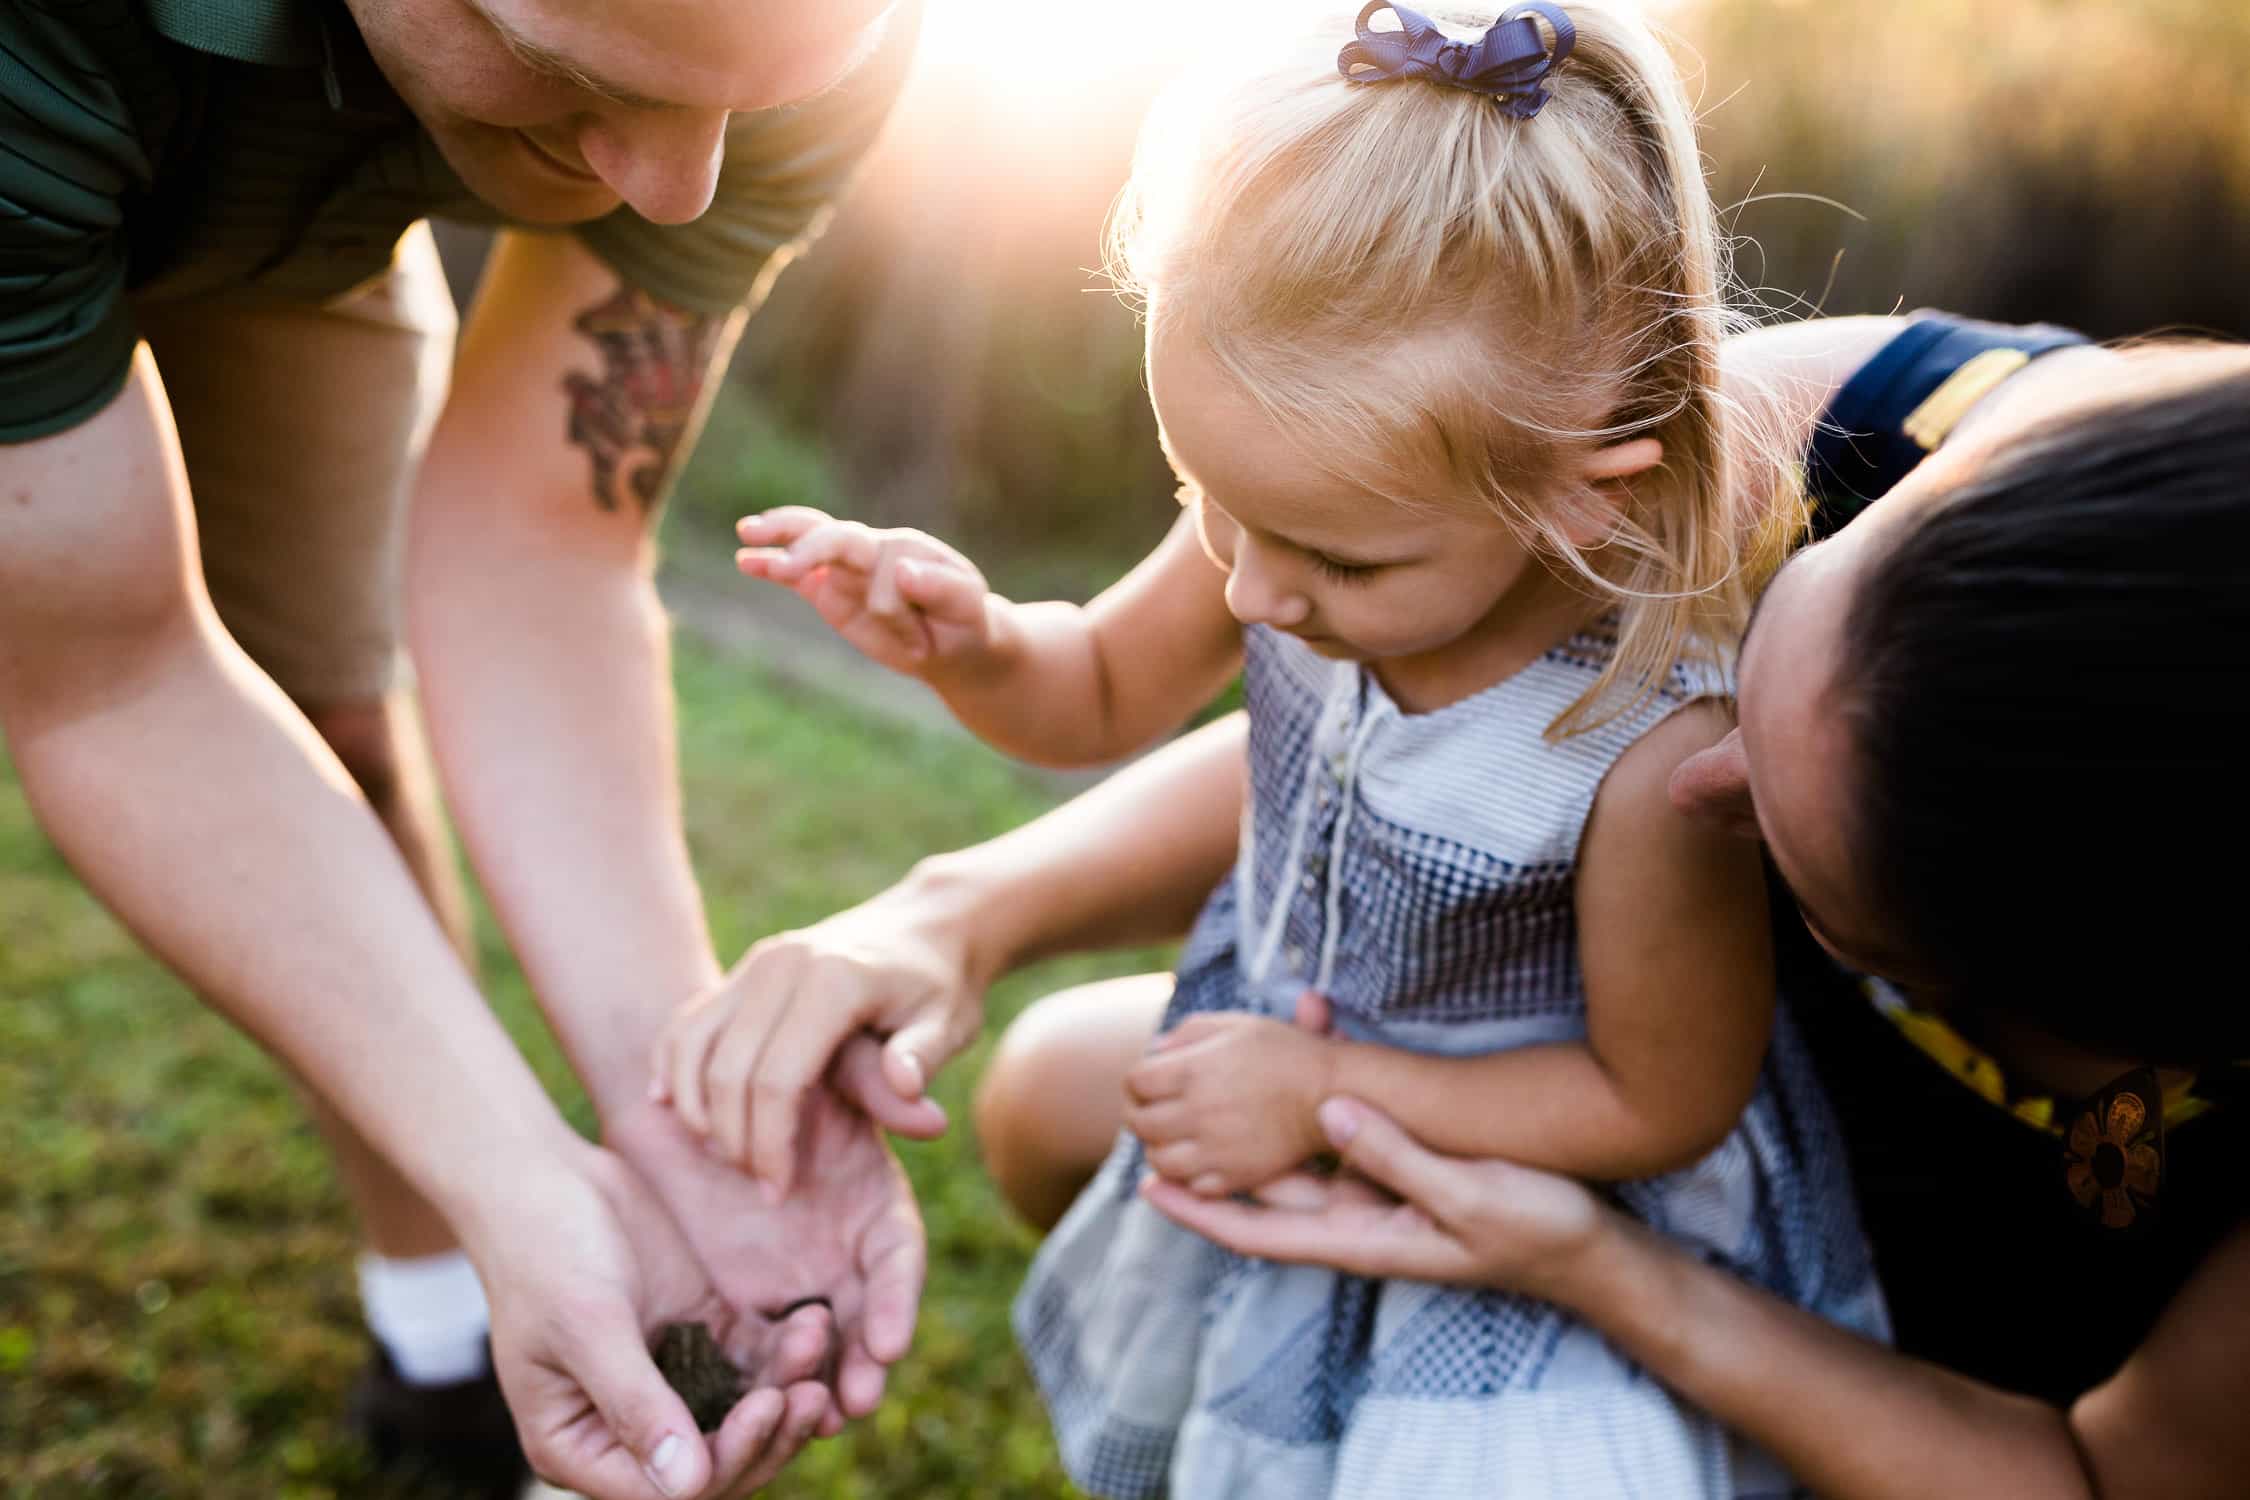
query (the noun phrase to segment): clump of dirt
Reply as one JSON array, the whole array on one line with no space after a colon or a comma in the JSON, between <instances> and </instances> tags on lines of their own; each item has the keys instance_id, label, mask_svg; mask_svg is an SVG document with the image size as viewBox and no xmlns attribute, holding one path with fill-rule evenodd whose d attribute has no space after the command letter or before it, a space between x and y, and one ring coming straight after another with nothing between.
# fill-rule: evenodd
<instances>
[{"instance_id":1,"label":"clump of dirt","mask_svg":"<svg viewBox=\"0 0 2250 1500\"><path fill-rule=\"evenodd\" d=\"M707 1326L701 1322L668 1324L662 1327L650 1352L658 1369L675 1392L685 1401L701 1432L714 1432L745 1391L746 1382L743 1373L731 1362Z\"/></svg>"}]
</instances>

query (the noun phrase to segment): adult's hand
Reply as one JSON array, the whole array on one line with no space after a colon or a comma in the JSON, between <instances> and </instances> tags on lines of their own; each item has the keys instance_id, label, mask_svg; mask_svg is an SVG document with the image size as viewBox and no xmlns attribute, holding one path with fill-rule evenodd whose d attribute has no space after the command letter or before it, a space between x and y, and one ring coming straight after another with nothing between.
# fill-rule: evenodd
<instances>
[{"instance_id":1,"label":"adult's hand","mask_svg":"<svg viewBox=\"0 0 2250 1500\"><path fill-rule=\"evenodd\" d=\"M746 1163L754 1177L787 1195L802 1163L815 1158L803 1148L822 1083L864 1032L881 1039L880 1068L864 1075L859 1101L884 1127L923 1139L944 1131L945 1114L925 1093L934 1073L973 1039L982 1026L984 983L973 971L969 939L953 908L910 880L803 930L781 933L757 943L714 990L667 1028L654 1061L655 1097L670 1104L697 1135L708 1135L728 1161Z\"/></svg>"},{"instance_id":2,"label":"adult's hand","mask_svg":"<svg viewBox=\"0 0 2250 1500\"><path fill-rule=\"evenodd\" d=\"M1566 1302L1573 1272L1617 1217L1575 1179L1495 1160L1467 1160L1440 1155L1420 1145L1387 1116L1358 1100L1338 1097L1325 1101L1318 1112L1322 1129L1343 1158L1345 1172L1330 1178L1295 1173L1261 1189L1250 1200L1205 1198L1151 1175L1141 1189L1152 1204L1176 1222L1238 1253L1281 1261L1322 1264L1360 1275L1497 1287Z\"/></svg>"},{"instance_id":3,"label":"adult's hand","mask_svg":"<svg viewBox=\"0 0 2250 1500\"><path fill-rule=\"evenodd\" d=\"M735 1361L753 1370L789 1359L818 1360L825 1333L796 1326L783 1330L730 1308L652 1193L627 1165L608 1151L579 1144L561 1170L526 1174L469 1242L491 1300L494 1362L528 1459L543 1478L596 1500L679 1500L744 1494L769 1480L821 1425L829 1410L827 1392L808 1381L784 1391L769 1382L742 1399L707 1442L687 1409L656 1369L648 1353L650 1336L667 1322L704 1322Z\"/></svg>"},{"instance_id":4,"label":"adult's hand","mask_svg":"<svg viewBox=\"0 0 2250 1500\"><path fill-rule=\"evenodd\" d=\"M781 1384L811 1377L832 1380L838 1409L825 1415L824 1433L873 1410L881 1400L889 1366L903 1356L910 1342L926 1268L926 1239L910 1184L876 1123L824 1084L805 1100L795 1191L777 1203L758 1182L710 1152L670 1109L653 1101L624 1112L609 1124L609 1139L647 1180L735 1317L788 1322L773 1378ZM807 1326L821 1330L817 1356L808 1362L796 1335Z\"/></svg>"}]
</instances>

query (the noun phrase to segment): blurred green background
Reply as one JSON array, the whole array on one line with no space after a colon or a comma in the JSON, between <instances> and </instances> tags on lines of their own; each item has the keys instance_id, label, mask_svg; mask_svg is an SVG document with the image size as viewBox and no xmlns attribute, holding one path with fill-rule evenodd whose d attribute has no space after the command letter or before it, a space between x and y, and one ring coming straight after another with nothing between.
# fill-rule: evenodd
<instances>
[{"instance_id":1,"label":"blurred green background","mask_svg":"<svg viewBox=\"0 0 2250 1500\"><path fill-rule=\"evenodd\" d=\"M1174 512L1140 382L1134 320L1092 270L1141 108L1185 47L1257 45L1258 27L1221 0L1149 0L1127 13L1074 0L1020 13L982 0L933 0L927 55L886 143L819 249L787 274L751 329L666 526L674 592L693 631L737 644L683 649L678 672L690 837L725 950L872 893L922 853L1002 831L1062 794L957 737L877 712L892 687L837 694L831 658L725 628L751 592L709 579L725 569L734 515L792 501L948 535L1014 594L1084 597L1149 547ZM362 1351L349 1269L351 1228L322 1155L272 1066L145 959L73 884L0 764L0 1496L409 1496L373 1480L336 1418ZM1658 11L1684 44L1747 297L1774 317L1938 306L1989 318L2067 322L2104 337L2182 328L2250 335L2250 11L2237 0L1703 0ZM1006 1334L1006 1306L1032 1241L1005 1218L960 1129L950 1141L908 1153L932 1228L932 1285L917 1345L879 1416L809 1454L772 1493L797 1498L1063 1494L1045 1424ZM586 1111L488 921L482 935L493 1001L576 1119ZM1048 969L1004 989L996 1014L1063 980L1162 961L1146 954ZM979 1058L971 1056L943 1084L957 1119Z\"/></svg>"}]
</instances>

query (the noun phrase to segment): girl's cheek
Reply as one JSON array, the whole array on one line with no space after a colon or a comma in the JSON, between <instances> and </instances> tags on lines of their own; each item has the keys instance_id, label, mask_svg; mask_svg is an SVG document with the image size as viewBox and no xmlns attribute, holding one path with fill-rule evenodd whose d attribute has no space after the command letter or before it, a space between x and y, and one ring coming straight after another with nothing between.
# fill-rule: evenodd
<instances>
[{"instance_id":1,"label":"girl's cheek","mask_svg":"<svg viewBox=\"0 0 2250 1500\"><path fill-rule=\"evenodd\" d=\"M1217 567L1226 572L1232 572L1235 535L1232 523L1205 499L1195 502L1197 530L1204 552Z\"/></svg>"}]
</instances>

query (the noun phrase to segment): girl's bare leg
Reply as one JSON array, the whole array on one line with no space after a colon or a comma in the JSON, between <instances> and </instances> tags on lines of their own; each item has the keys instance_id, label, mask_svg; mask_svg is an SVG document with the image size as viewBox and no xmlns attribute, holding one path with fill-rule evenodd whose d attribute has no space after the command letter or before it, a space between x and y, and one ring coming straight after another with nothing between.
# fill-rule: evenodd
<instances>
[{"instance_id":1,"label":"girl's bare leg","mask_svg":"<svg viewBox=\"0 0 2250 1500\"><path fill-rule=\"evenodd\" d=\"M1121 1126L1123 1077L1147 1049L1173 991L1170 974L1143 974L1089 984L1048 995L1027 1008L1007 1029L981 1079L975 1102L975 1119L986 1166L1015 1212L1044 1232L1058 1221L1108 1153Z\"/></svg>"}]
</instances>

